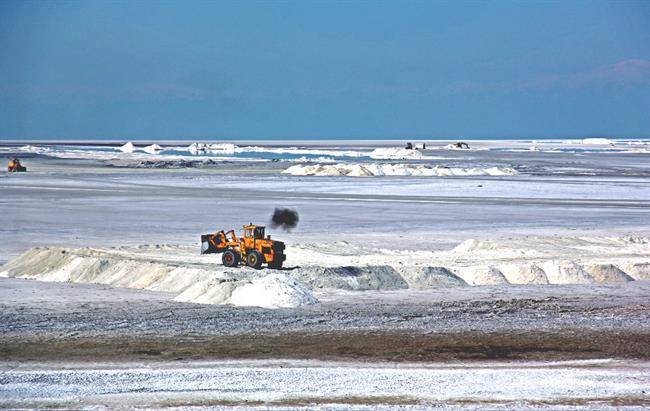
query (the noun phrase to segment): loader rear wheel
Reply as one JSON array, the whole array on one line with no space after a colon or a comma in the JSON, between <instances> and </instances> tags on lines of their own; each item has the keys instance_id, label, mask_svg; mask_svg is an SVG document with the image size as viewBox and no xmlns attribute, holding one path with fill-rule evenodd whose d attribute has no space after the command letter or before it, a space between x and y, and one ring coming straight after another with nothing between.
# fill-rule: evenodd
<instances>
[{"instance_id":1,"label":"loader rear wheel","mask_svg":"<svg viewBox=\"0 0 650 411\"><path fill-rule=\"evenodd\" d=\"M235 267L239 264L240 260L240 255L234 251L232 250L227 250L223 253L222 258L222 262L224 266L229 267Z\"/></svg>"},{"instance_id":2,"label":"loader rear wheel","mask_svg":"<svg viewBox=\"0 0 650 411\"><path fill-rule=\"evenodd\" d=\"M263 261L263 256L258 252L254 250L250 252L249 252L247 256L247 261L246 261L248 266L255 269L260 269L262 265Z\"/></svg>"}]
</instances>

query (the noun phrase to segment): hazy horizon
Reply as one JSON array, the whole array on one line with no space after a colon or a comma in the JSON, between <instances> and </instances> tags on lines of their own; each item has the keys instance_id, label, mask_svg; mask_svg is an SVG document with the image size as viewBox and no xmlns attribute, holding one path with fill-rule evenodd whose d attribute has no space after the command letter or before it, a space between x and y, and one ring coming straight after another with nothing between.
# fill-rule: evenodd
<instances>
[{"instance_id":1,"label":"hazy horizon","mask_svg":"<svg viewBox=\"0 0 650 411\"><path fill-rule=\"evenodd\" d=\"M175 141L184 142L241 142L254 141L265 142L287 141L298 142L321 141L325 142L350 141L368 142L379 141L419 142L424 141L496 141L534 141L581 140L593 138L603 138L613 140L620 140L643 141L650 140L650 136L629 136L584 135L584 136L548 137L488 137L478 138L469 136L456 138L452 137L424 137L412 136L377 138L365 138L361 137L353 138L338 137L328 138L303 138L297 137L275 138L254 137L246 138L228 138L192 136L188 137L118 137L86 138L82 137L74 138L61 138L57 137L37 138L0 138L0 141L7 143L25 143L36 142L61 143L72 142L106 143L119 144L130 141L135 143L142 142L171 142Z\"/></svg>"}]
</instances>

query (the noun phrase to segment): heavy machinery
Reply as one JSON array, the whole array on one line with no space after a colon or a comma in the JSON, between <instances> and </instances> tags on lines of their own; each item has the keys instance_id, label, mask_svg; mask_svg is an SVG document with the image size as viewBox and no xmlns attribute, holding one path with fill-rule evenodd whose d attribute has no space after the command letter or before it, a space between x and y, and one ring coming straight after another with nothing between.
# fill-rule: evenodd
<instances>
[{"instance_id":1,"label":"heavy machinery","mask_svg":"<svg viewBox=\"0 0 650 411\"><path fill-rule=\"evenodd\" d=\"M26 167L23 166L17 158L14 158L9 161L8 166L8 172L27 172Z\"/></svg>"},{"instance_id":2,"label":"heavy machinery","mask_svg":"<svg viewBox=\"0 0 650 411\"><path fill-rule=\"evenodd\" d=\"M206 234L201 236L201 254L222 253L222 261L225 267L237 267L240 263L255 269L260 269L265 262L269 268L276 269L280 269L286 257L284 253L285 246L283 242L272 240L270 235L265 237L265 227L251 224L243 226L243 237L238 238L233 230L225 232L223 230L212 234Z\"/></svg>"}]
</instances>

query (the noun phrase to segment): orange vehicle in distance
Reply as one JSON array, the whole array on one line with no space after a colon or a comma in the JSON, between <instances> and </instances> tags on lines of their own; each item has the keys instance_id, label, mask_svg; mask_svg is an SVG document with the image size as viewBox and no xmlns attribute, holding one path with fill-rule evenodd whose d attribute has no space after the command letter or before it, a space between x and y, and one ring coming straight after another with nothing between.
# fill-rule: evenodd
<instances>
[{"instance_id":1,"label":"orange vehicle in distance","mask_svg":"<svg viewBox=\"0 0 650 411\"><path fill-rule=\"evenodd\" d=\"M9 161L7 169L8 169L8 172L27 172L26 167L23 166L17 158L14 158Z\"/></svg>"}]
</instances>

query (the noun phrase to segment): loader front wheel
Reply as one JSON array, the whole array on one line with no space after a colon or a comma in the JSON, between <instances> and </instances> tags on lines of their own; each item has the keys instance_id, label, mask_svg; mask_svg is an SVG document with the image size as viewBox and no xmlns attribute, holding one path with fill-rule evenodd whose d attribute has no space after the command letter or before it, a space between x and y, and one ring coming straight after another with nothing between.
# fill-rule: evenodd
<instances>
[{"instance_id":1,"label":"loader front wheel","mask_svg":"<svg viewBox=\"0 0 650 411\"><path fill-rule=\"evenodd\" d=\"M250 252L249 252L247 256L247 260L246 262L249 267L256 269L260 269L262 265L263 261L263 256L258 252L254 250Z\"/></svg>"},{"instance_id":2,"label":"loader front wheel","mask_svg":"<svg viewBox=\"0 0 650 411\"><path fill-rule=\"evenodd\" d=\"M222 261L224 266L229 267L235 267L239 264L240 260L240 255L234 251L232 250L227 250L223 253L222 257Z\"/></svg>"}]
</instances>

